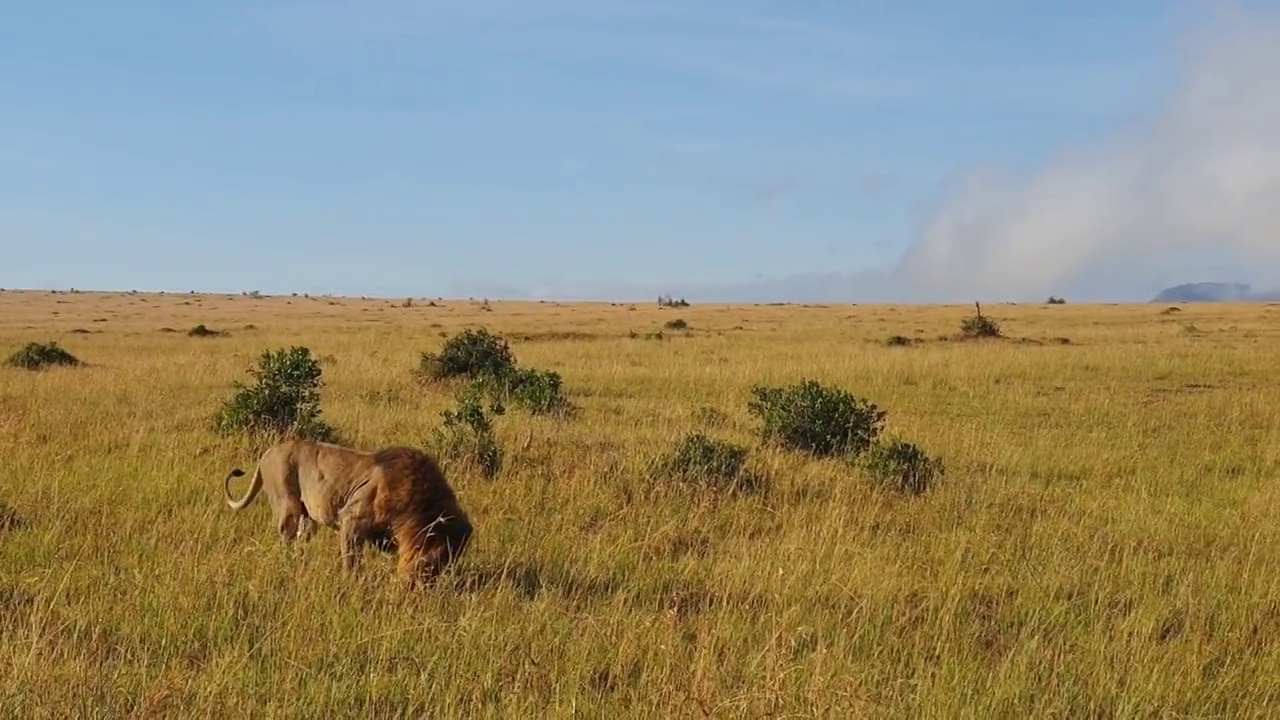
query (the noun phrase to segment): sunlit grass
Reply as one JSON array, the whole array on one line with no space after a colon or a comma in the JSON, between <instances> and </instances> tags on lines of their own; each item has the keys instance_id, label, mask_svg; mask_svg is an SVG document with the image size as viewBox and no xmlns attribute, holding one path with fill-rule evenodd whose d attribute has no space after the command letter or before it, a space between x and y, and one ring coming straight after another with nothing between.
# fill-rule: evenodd
<instances>
[{"instance_id":1,"label":"sunlit grass","mask_svg":"<svg viewBox=\"0 0 1280 720\"><path fill-rule=\"evenodd\" d=\"M972 307L700 306L659 310L655 304L494 303L330 298L0 292L0 356L31 342L57 342L87 364L41 371L0 368L0 716L239 716L266 712L293 717L407 716L912 717L1272 716L1280 697L1280 526L1280 384L1275 383L1280 307L1262 305L1160 306L984 306L1008 339L952 341ZM393 580L393 560L372 554L358 580L341 575L334 533L324 530L305 548L280 545L262 497L240 514L222 504L221 479L256 460L247 441L216 437L210 419L262 350L304 343L324 364L324 417L360 446L426 442L453 390L415 383L410 371L447 333L481 325L510 338L520 365L559 371L580 414L569 422L510 410L494 427L509 456L496 479L461 473L449 477L476 526L475 541L438 590L407 596ZM947 465L942 483L919 498L888 493L844 462L812 460L762 445L746 405L752 385L789 383L808 377L844 387L888 410L886 434L915 442ZM770 480L767 493L724 493L660 479L651 466L692 429L751 448L746 465ZM893 334L924 340L907 348L884 345ZM200 323L228 335L192 338ZM689 330L663 329L679 317Z\"/></svg>"}]
</instances>

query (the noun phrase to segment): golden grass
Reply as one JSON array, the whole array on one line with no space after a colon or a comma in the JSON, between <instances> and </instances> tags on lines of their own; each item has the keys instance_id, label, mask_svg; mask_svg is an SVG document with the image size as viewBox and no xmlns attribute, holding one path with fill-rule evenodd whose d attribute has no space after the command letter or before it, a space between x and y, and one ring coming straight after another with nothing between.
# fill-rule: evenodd
<instances>
[{"instance_id":1,"label":"golden grass","mask_svg":"<svg viewBox=\"0 0 1280 720\"><path fill-rule=\"evenodd\" d=\"M0 292L0 353L54 339L89 365L41 372L0 369L0 716L333 717L411 716L596 717L1266 717L1280 703L1280 382L1280 307L1260 305L1162 306L990 306L1010 341L946 342L972 307L706 306L660 310L650 304L471 303L323 298L20 292ZM558 370L582 415L566 423L513 410L496 424L509 458L497 479L455 473L450 479L477 526L476 540L439 590L408 596L393 582L393 559L371 554L361 579L343 578L332 531L291 552L280 546L263 499L238 515L223 505L220 482L230 468L255 462L246 442L216 438L208 420L262 350L302 343L325 361L324 416L360 446L425 442L452 394L411 382L419 351L438 349L442 334L480 324L509 337L521 365ZM915 441L947 463L946 481L920 498L888 494L847 466L760 447L746 404L753 383L791 383L804 376L839 385L889 410L887 433ZM768 495L719 496L649 480L645 464L698 424L709 405L727 416L710 434L751 446L750 464L774 481ZM882 340L896 334L927 340L913 347L885 347ZM692 330L645 339L679 316ZM197 323L230 335L188 338Z\"/></svg>"}]
</instances>

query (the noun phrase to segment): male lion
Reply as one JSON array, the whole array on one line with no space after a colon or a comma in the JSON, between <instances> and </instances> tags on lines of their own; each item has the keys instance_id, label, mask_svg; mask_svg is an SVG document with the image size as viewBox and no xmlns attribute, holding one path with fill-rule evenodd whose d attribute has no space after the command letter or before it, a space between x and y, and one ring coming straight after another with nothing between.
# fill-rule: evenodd
<instances>
[{"instance_id":1,"label":"male lion","mask_svg":"<svg viewBox=\"0 0 1280 720\"><path fill-rule=\"evenodd\" d=\"M417 579L429 583L453 560L462 554L474 530L435 461L420 450L397 445L367 452L329 443L287 439L268 449L259 460L246 495L238 501L231 496L230 479L246 474L237 467L224 480L224 496L229 506L237 511L247 506L260 490L266 493L282 541L290 543L298 536L308 540L316 523L338 528L344 569L354 571L360 563L364 543L393 543L398 553L398 572L412 584Z\"/></svg>"}]
</instances>

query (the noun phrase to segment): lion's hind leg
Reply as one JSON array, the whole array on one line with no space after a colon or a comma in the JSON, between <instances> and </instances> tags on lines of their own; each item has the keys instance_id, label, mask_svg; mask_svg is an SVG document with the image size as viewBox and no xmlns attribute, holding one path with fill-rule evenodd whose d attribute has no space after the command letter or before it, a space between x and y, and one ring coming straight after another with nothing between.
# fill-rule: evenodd
<instances>
[{"instance_id":1,"label":"lion's hind leg","mask_svg":"<svg viewBox=\"0 0 1280 720\"><path fill-rule=\"evenodd\" d=\"M300 501L294 498L287 498L282 501L277 512L277 528L282 541L287 544L291 544L299 535L309 530L304 525L309 526L311 521Z\"/></svg>"}]
</instances>

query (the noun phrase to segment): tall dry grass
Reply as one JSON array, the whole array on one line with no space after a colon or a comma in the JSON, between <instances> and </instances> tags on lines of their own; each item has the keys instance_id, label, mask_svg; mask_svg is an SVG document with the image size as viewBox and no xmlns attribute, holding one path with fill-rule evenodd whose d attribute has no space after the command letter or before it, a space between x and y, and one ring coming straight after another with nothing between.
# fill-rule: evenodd
<instances>
[{"instance_id":1,"label":"tall dry grass","mask_svg":"<svg viewBox=\"0 0 1280 720\"><path fill-rule=\"evenodd\" d=\"M40 373L0 368L0 716L424 716L1219 717L1274 717L1280 698L1280 483L1280 385L1276 381L1280 306L1214 304L1162 315L1163 306L990 306L1010 340L947 342L971 307L695 307L659 310L650 304L473 303L323 298L0 292L0 354L32 341L56 340L89 365ZM221 479L255 460L246 441L215 437L209 418L263 349L304 343L325 362L324 414L356 444L424 443L453 397L410 379L419 351L439 348L442 334L481 324L510 338L520 364L559 371L582 414L568 422L512 411L496 423L509 457L497 479L455 473L450 479L477 526L476 540L439 590L408 596L392 581L393 560L371 555L359 580L342 576L333 532L324 531L305 547L281 547L262 499L240 514L222 504ZM894 496L847 466L761 447L745 404L754 383L787 384L805 376L847 388L889 410L887 433L914 441L946 462L946 481L923 497ZM645 465L694 428L752 447L749 463L773 481L767 495L720 495L653 480ZM692 328L648 338L677 316ZM885 347L891 334L926 340L911 347ZM187 337L197 323L230 335Z\"/></svg>"}]
</instances>

